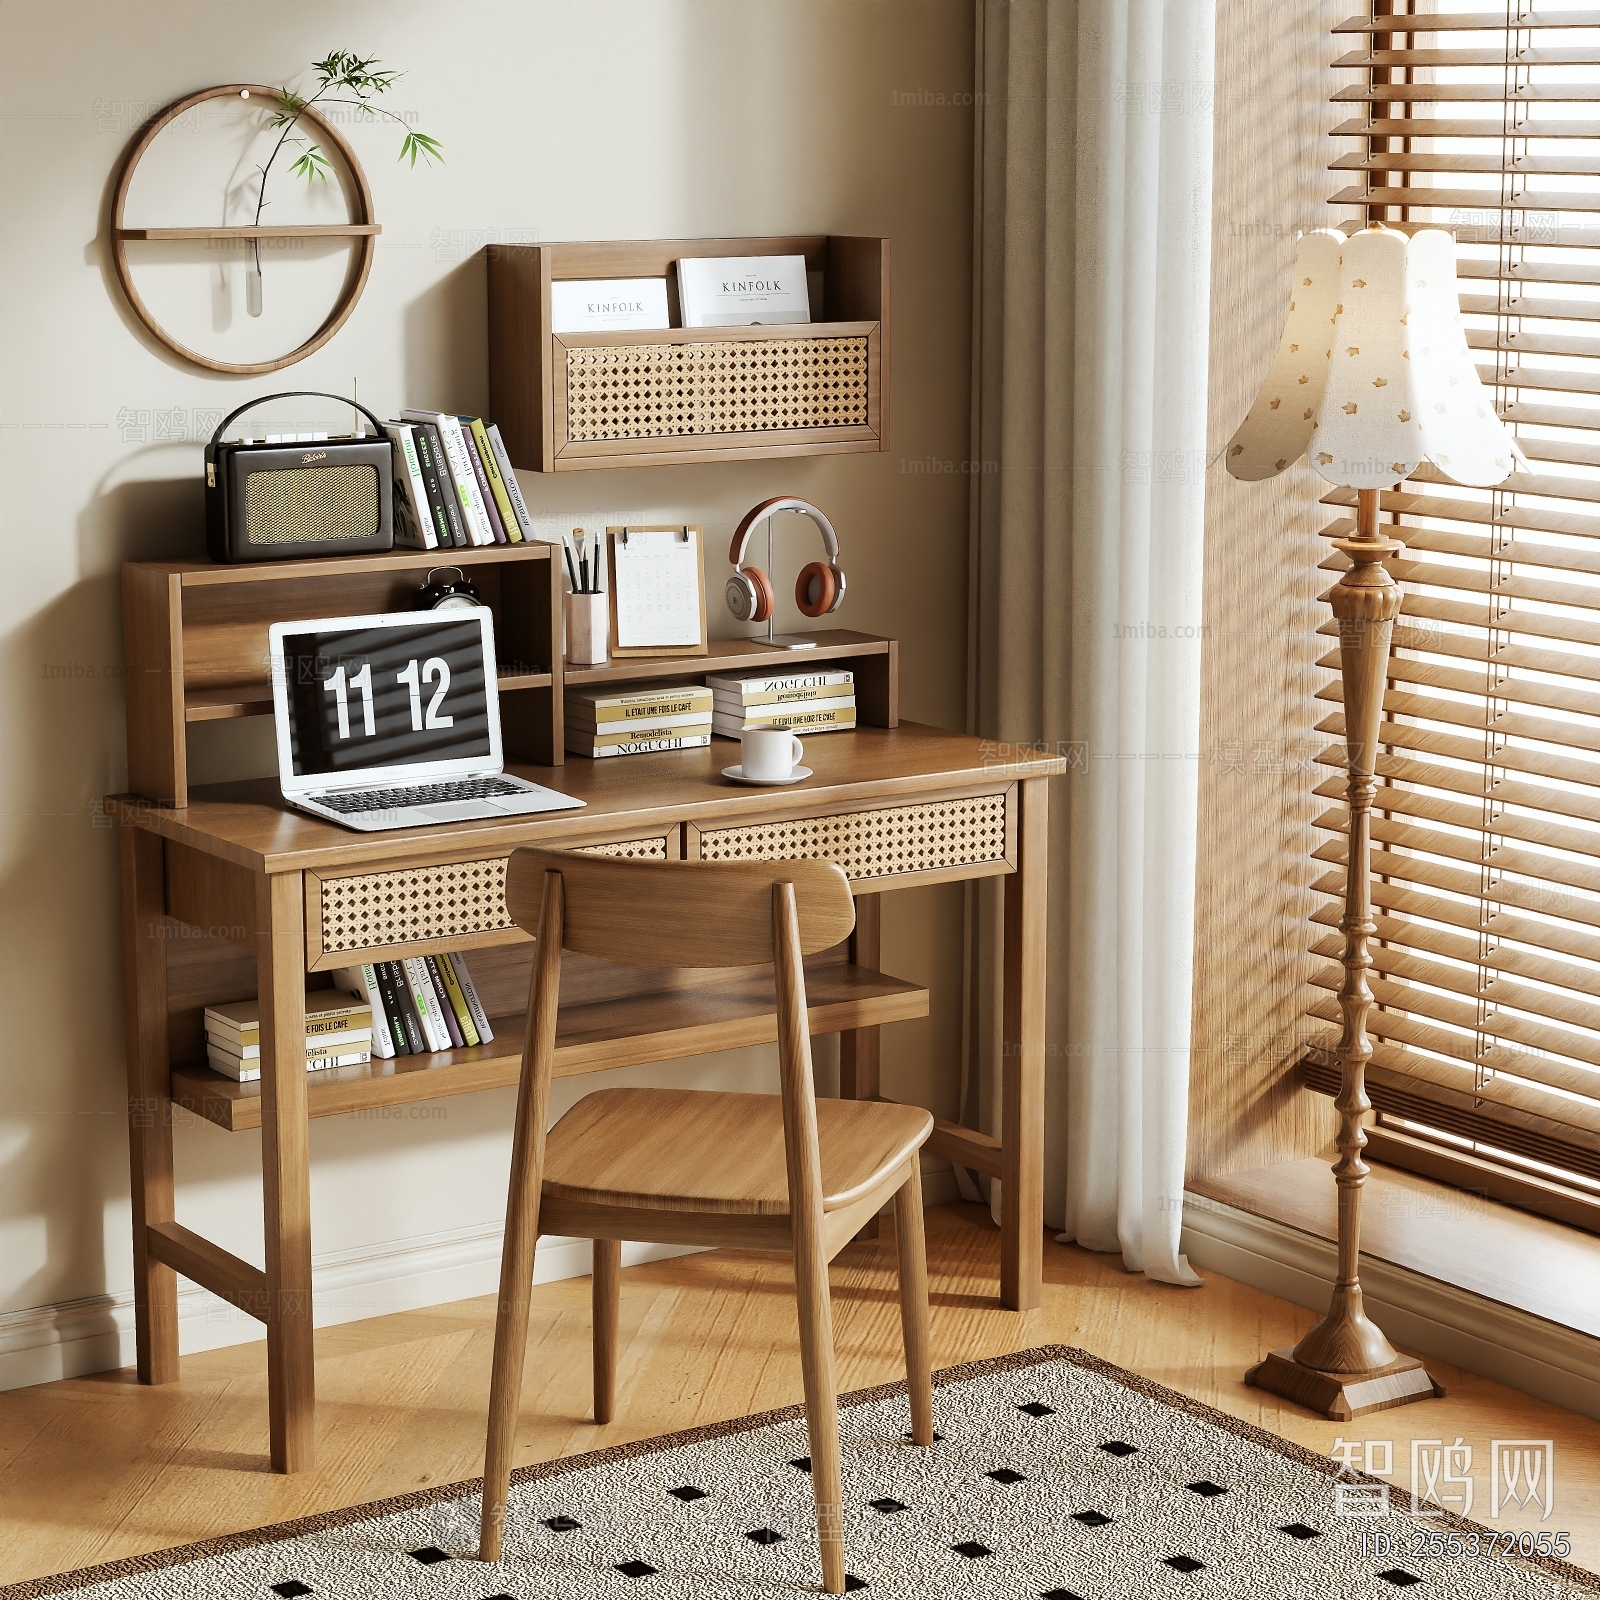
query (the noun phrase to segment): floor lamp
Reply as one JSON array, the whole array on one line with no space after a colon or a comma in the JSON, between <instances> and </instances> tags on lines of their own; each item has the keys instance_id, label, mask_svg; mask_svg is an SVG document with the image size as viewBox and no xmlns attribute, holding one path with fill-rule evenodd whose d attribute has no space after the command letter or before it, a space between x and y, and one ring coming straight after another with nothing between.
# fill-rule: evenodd
<instances>
[{"instance_id":1,"label":"floor lamp","mask_svg":"<svg viewBox=\"0 0 1600 1600\"><path fill-rule=\"evenodd\" d=\"M1372 1109L1363 1081L1372 1050L1365 1026L1371 1006L1370 824L1387 661L1402 594L1384 564L1404 548L1379 530L1379 494L1410 475L1425 459L1459 485L1499 485L1522 457L1479 380L1461 327L1453 237L1439 229L1405 233L1376 224L1351 235L1317 229L1299 240L1284 332L1267 379L1226 453L1228 472L1243 481L1273 477L1304 455L1324 479L1359 492L1354 535L1334 541L1351 564L1327 596L1338 624L1347 759L1349 828L1343 935L1337 1146L1338 1272L1329 1309L1292 1350L1274 1351L1246 1374L1246 1381L1339 1421L1444 1393L1419 1360L1398 1353L1364 1311L1358 1270L1365 1114Z\"/></svg>"}]
</instances>

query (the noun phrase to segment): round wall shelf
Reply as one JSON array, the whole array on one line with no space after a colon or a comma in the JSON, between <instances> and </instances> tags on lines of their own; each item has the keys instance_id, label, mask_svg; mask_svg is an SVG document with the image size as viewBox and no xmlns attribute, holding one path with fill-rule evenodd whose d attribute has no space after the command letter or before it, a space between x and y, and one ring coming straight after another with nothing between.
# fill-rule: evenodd
<instances>
[{"instance_id":1,"label":"round wall shelf","mask_svg":"<svg viewBox=\"0 0 1600 1600\"><path fill-rule=\"evenodd\" d=\"M352 178L357 216L348 222L332 224L168 227L127 227L124 209L134 173L150 145L164 128L195 106L218 99L260 100L262 107L276 107L280 92L264 85L235 84L205 89L172 103L140 131L125 154L115 190L111 231L112 256L117 278L135 316L161 345L188 362L212 371L233 374L258 374L279 370L304 359L327 343L347 321L367 284L381 227L373 219L373 200L365 175L352 148L332 124L308 106L300 111L300 121L309 125L341 159ZM126 247L130 241L200 241L339 237L357 240L357 252L337 300L315 332L293 351L271 360L232 364L200 353L178 342L157 322L135 287Z\"/></svg>"}]
</instances>

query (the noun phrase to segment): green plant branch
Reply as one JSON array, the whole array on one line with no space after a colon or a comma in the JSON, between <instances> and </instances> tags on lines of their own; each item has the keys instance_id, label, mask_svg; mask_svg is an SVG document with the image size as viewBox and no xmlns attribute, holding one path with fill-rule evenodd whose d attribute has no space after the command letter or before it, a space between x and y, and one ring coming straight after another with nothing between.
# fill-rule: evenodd
<instances>
[{"instance_id":1,"label":"green plant branch","mask_svg":"<svg viewBox=\"0 0 1600 1600\"><path fill-rule=\"evenodd\" d=\"M354 106L402 124L407 129L397 160L409 159L413 169L420 154L427 163L444 160L439 140L410 130L402 117L384 107L373 104L370 96L387 92L403 73L377 67L377 57L362 58L347 50L337 50L312 65L318 76L318 88L310 97L303 97L283 86L278 93L278 107L273 124L283 129L265 164L258 167L260 182L253 226L259 226L265 205L268 177L285 144L289 141L305 111L316 104L340 104ZM309 182L327 181L330 166L318 143L311 142L289 169ZM260 240L253 239L253 254L257 276L261 273ZM328 94L329 89L350 90L355 99Z\"/></svg>"}]
</instances>

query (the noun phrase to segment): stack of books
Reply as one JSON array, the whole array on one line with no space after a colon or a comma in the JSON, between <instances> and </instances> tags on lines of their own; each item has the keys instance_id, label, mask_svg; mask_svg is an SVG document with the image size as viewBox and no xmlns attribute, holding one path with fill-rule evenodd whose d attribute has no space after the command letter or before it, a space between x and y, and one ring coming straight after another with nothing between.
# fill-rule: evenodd
<instances>
[{"instance_id":1,"label":"stack of books","mask_svg":"<svg viewBox=\"0 0 1600 1600\"><path fill-rule=\"evenodd\" d=\"M737 739L744 731L786 727L800 736L850 730L856 727L856 701L852 670L820 665L813 669L770 673L760 671L709 675L706 680L713 697L712 730L719 735Z\"/></svg>"},{"instance_id":2,"label":"stack of books","mask_svg":"<svg viewBox=\"0 0 1600 1600\"><path fill-rule=\"evenodd\" d=\"M711 688L692 683L635 683L570 687L564 697L564 741L566 752L596 758L709 746L713 723L713 694Z\"/></svg>"},{"instance_id":3,"label":"stack of books","mask_svg":"<svg viewBox=\"0 0 1600 1600\"><path fill-rule=\"evenodd\" d=\"M375 1045L375 1012L365 999L334 989L308 992L305 1003L307 1067L309 1071L368 1062ZM215 1070L242 1083L260 1079L259 1002L253 998L205 1008L203 1019L209 1065Z\"/></svg>"},{"instance_id":4,"label":"stack of books","mask_svg":"<svg viewBox=\"0 0 1600 1600\"><path fill-rule=\"evenodd\" d=\"M417 549L454 548L522 543L534 538L532 524L498 428L475 418L409 408L384 429L394 445L394 516L396 544Z\"/></svg>"},{"instance_id":5,"label":"stack of books","mask_svg":"<svg viewBox=\"0 0 1600 1600\"><path fill-rule=\"evenodd\" d=\"M494 1035L467 968L465 958L458 952L346 967L334 972L335 986L370 1009L373 1054L384 1058L468 1048L492 1041Z\"/></svg>"}]
</instances>

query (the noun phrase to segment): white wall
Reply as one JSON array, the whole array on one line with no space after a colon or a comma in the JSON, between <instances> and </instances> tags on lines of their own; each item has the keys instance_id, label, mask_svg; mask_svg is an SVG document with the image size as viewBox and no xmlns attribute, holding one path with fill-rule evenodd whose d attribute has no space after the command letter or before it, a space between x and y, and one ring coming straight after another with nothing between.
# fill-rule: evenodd
<instances>
[{"instance_id":1,"label":"white wall","mask_svg":"<svg viewBox=\"0 0 1600 1600\"><path fill-rule=\"evenodd\" d=\"M893 451L880 456L521 477L532 511L553 526L673 517L702 521L712 550L756 499L784 490L816 498L839 525L851 587L840 623L900 636L906 716L960 728L964 701L965 479L941 467L965 456L969 300L971 15L968 0L516 0L176 3L9 1L0 11L0 535L4 551L0 898L0 1379L25 1382L124 1359L129 1255L115 846L95 801L126 784L116 575L123 560L194 554L201 550L198 415L285 387L359 392L382 415L408 403L487 411L483 243L509 237L544 240L815 232L886 234L894 240ZM154 108L211 83L292 81L313 58L345 45L407 72L388 102L445 143L444 168L396 167L397 136L381 126L346 128L370 177L384 230L368 290L347 328L312 359L263 380L211 376L171 358L136 327L114 289L104 239L112 176L132 128ZM510 1091L452 1099L387 1118L313 1124L313 1201L324 1315L361 1315L489 1288L505 1179ZM952 1114L958 1067L959 889L892 896L886 911L886 966L934 986L934 1018L889 1031L886 1088ZM264 322L244 318L241 266L149 253L141 281L182 328L226 359L319 318L336 260L268 258ZM186 1124L178 1129L179 1218L249 1259L261 1260L257 1138ZM129 222L214 221L243 157L235 134L220 124L170 138ZM196 781L272 770L263 721L205 725L190 746ZM756 1054L642 1073L676 1082L767 1083L765 1059ZM199 1295L187 1299L186 1347L255 1335L255 1326L211 1321ZM278 178L277 219L308 203ZM302 401L289 416L343 423ZM801 544L776 563L792 572Z\"/></svg>"}]
</instances>

